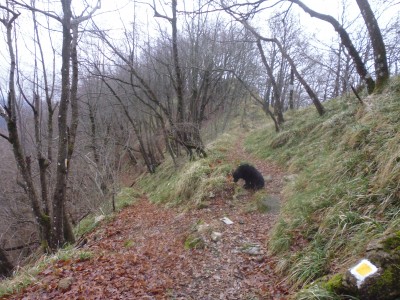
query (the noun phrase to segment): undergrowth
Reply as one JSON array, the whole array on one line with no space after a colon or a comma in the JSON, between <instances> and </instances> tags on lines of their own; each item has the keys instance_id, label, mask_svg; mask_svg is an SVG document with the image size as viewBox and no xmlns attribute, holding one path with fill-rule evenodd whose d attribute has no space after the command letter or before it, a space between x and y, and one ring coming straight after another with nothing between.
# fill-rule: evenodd
<instances>
[{"instance_id":1,"label":"undergrowth","mask_svg":"<svg viewBox=\"0 0 400 300\"><path fill-rule=\"evenodd\" d=\"M369 241L398 230L400 225L400 78L395 78L386 93L367 97L363 106L351 97L334 100L324 103L327 111L323 117L318 116L313 107L287 113L283 129L278 135L269 128L254 131L246 140L246 149L262 158L275 160L296 176L284 189L285 204L269 240L268 245L271 252L279 257L278 268L285 274L288 281L294 288L302 287L325 275L342 269L347 262L363 254ZM332 293L316 287L305 289L298 294L298 299L338 299ZM311 297L312 293L324 295L324 297Z\"/></svg>"},{"instance_id":2,"label":"undergrowth","mask_svg":"<svg viewBox=\"0 0 400 300\"><path fill-rule=\"evenodd\" d=\"M98 214L93 213L89 215L80 221L74 229L75 236L79 238L81 236L91 231L96 228L99 223L100 222L96 222L96 216L104 216L109 218L113 218L112 210L112 206L110 202L108 202L98 209ZM115 208L116 212L120 211L124 208L132 204L136 201L143 195L138 191L132 188L123 188L115 195Z\"/></svg>"},{"instance_id":3,"label":"undergrowth","mask_svg":"<svg viewBox=\"0 0 400 300\"><path fill-rule=\"evenodd\" d=\"M138 185L149 197L151 201L158 203L163 203L172 206L180 205L183 207L202 206L208 199L212 199L217 193L222 192L227 185L227 177L234 167L226 161L226 155L229 149L232 147L235 140L235 136L225 133L215 141L209 144L207 149L208 157L191 161L186 158L175 166L170 158L160 166L155 174L146 174L138 181Z\"/></svg>"}]
</instances>

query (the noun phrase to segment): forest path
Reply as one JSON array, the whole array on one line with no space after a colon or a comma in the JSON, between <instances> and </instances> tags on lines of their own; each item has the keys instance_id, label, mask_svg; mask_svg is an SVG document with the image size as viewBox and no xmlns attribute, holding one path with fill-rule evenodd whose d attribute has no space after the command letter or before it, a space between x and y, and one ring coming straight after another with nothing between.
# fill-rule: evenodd
<instances>
[{"instance_id":1,"label":"forest path","mask_svg":"<svg viewBox=\"0 0 400 300\"><path fill-rule=\"evenodd\" d=\"M12 296L8 299L189 299L233 299L287 299L287 288L277 281L278 277L273 273L274 261L266 254L265 241L277 217L275 211L262 214L256 210L249 211L249 205L253 192L245 191L232 200L232 195L217 195L206 208L181 212L173 208L167 208L151 203L145 196L133 205L124 209L114 220L103 225L87 236L88 242L83 249L94 254L88 259L75 259L56 262L39 274L36 283L28 287L21 293ZM283 173L277 166L249 155L243 148L241 137L235 147L228 155L228 159L235 164L241 161L250 162L258 168L265 177L272 176L266 183L267 193L278 200L282 186ZM184 249L184 242L191 235L200 231L205 243L205 247L198 249ZM221 240L214 242L209 238L212 231L223 233ZM230 225L225 225L221 220L225 216L234 222ZM201 231L198 224L204 225Z\"/></svg>"}]
</instances>

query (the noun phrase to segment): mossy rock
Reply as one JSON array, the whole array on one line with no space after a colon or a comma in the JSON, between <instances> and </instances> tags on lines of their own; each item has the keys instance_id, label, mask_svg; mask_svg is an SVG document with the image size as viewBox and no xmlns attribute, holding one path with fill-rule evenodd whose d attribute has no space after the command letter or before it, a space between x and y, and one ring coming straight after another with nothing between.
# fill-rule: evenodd
<instances>
[{"instance_id":1,"label":"mossy rock","mask_svg":"<svg viewBox=\"0 0 400 300\"><path fill-rule=\"evenodd\" d=\"M370 294L374 297L370 299L400 299L400 264L396 264L388 267L383 272L370 287Z\"/></svg>"},{"instance_id":2,"label":"mossy rock","mask_svg":"<svg viewBox=\"0 0 400 300\"><path fill-rule=\"evenodd\" d=\"M397 251L398 253L396 254L400 255L400 231L388 238L383 241L384 250L387 252L393 251Z\"/></svg>"},{"instance_id":3,"label":"mossy rock","mask_svg":"<svg viewBox=\"0 0 400 300\"><path fill-rule=\"evenodd\" d=\"M323 286L327 291L331 292L335 292L337 293L342 291L343 289L343 274L335 274L326 282L322 284L322 288Z\"/></svg>"},{"instance_id":4,"label":"mossy rock","mask_svg":"<svg viewBox=\"0 0 400 300\"><path fill-rule=\"evenodd\" d=\"M341 285L335 287L334 289L337 293L350 295L365 300L393 300L400 299L400 232L396 232L395 234L374 241L368 244L366 258L378 267L378 271L374 274L364 280L361 284L357 284L357 282L353 275L351 275L349 271L346 273Z\"/></svg>"}]
</instances>

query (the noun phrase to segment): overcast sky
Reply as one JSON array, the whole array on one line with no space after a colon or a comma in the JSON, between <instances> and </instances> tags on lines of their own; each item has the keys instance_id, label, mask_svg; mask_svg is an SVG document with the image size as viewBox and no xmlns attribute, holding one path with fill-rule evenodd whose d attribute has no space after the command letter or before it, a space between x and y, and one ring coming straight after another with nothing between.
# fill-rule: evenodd
<instances>
[{"instance_id":1,"label":"overcast sky","mask_svg":"<svg viewBox=\"0 0 400 300\"><path fill-rule=\"evenodd\" d=\"M103 0L101 10L99 10L94 18L95 22L102 28L115 30L112 34L116 39L118 36L118 29L123 29L123 22L127 27L133 21L135 17L141 28L142 35L149 31L155 33L156 21L166 26L168 25L166 20L153 18L153 12L149 6L142 3L150 0L135 1L131 0ZM28 46L32 43L32 22L29 21L30 13L24 10L20 10L22 14L18 19L19 45L18 52L21 56L20 63L28 65L32 63L32 47ZM300 9L295 5L291 8L300 15L301 24L306 27L308 31L315 34L320 39L327 40L338 37L330 24L311 17ZM338 19L343 11L341 0L302 0L311 8L322 13L329 14ZM385 27L391 18L399 14L399 5L386 9L390 3L396 3L396 1L370 0L372 6L377 9L381 28ZM3 45L5 45L4 26L1 26L1 33L0 42L3 47L0 47L0 86L4 94L6 86L9 61L7 50ZM355 0L346 0L347 5L345 12L347 18L350 22L358 17L361 21L359 10ZM187 6L194 2L185 0L178 0L178 10L184 10L183 3ZM53 40L56 50L61 47L61 39L58 39L56 34ZM266 12L259 16L260 20L269 18ZM79 4L81 0L76 0L72 3ZM75 13L80 14L80 8L77 8ZM59 1L54 2L59 8ZM160 13L163 13L162 8L159 6ZM0 0L3 5L5 0ZM97 0L89 0L94 3ZM168 14L170 10L167 6ZM56 26L51 29L57 29Z\"/></svg>"}]
</instances>

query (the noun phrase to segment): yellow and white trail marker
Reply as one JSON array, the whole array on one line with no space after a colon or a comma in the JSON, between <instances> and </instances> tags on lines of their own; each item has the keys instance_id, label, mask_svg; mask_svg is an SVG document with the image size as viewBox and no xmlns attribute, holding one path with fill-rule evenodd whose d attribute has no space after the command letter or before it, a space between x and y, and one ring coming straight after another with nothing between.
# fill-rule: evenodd
<instances>
[{"instance_id":1,"label":"yellow and white trail marker","mask_svg":"<svg viewBox=\"0 0 400 300\"><path fill-rule=\"evenodd\" d=\"M378 269L377 267L368 260L366 259L362 259L357 265L350 269L350 273L357 279L357 286L360 287L364 280L368 277L376 273Z\"/></svg>"}]
</instances>

